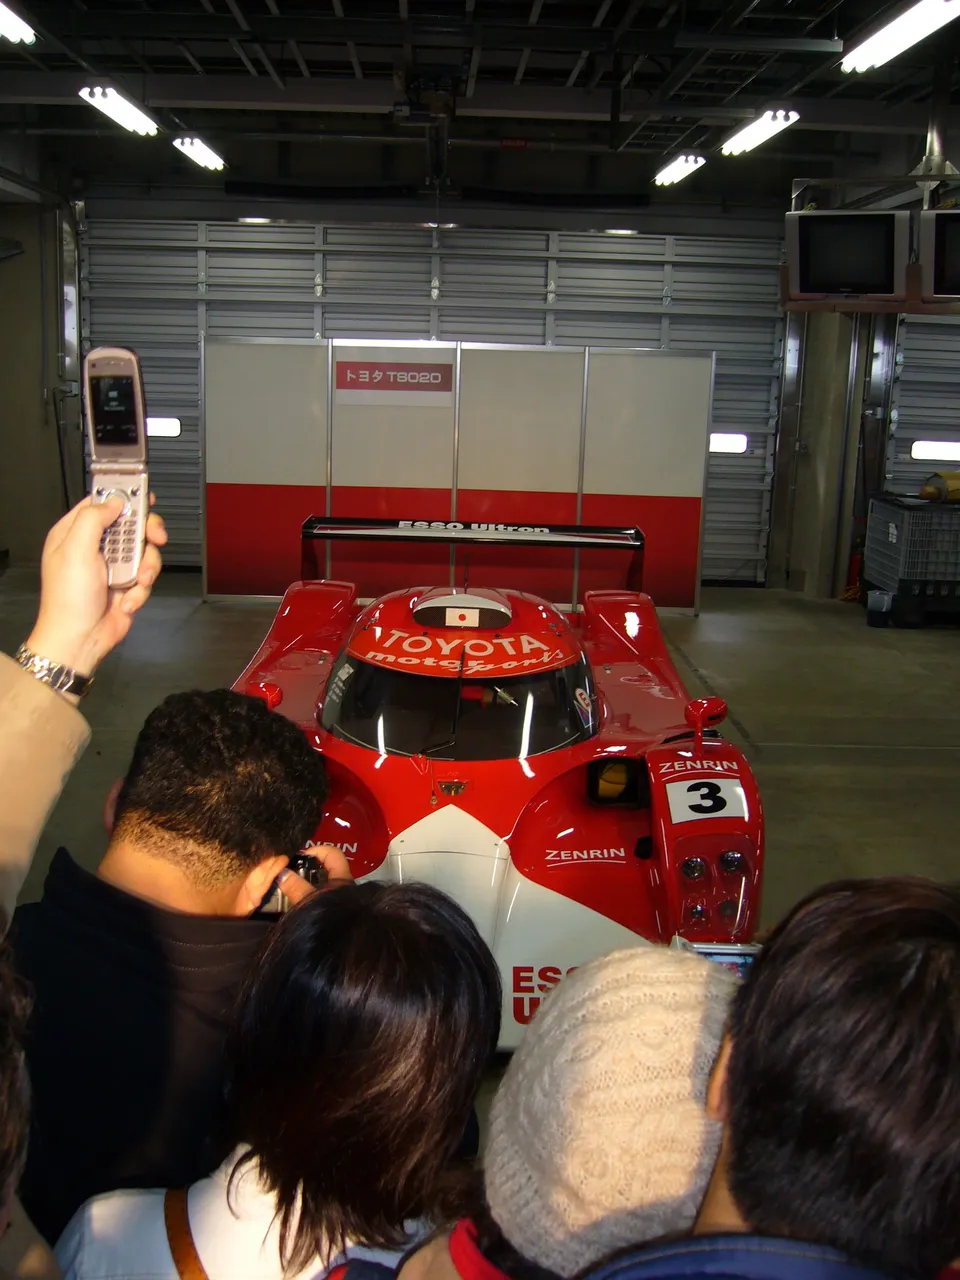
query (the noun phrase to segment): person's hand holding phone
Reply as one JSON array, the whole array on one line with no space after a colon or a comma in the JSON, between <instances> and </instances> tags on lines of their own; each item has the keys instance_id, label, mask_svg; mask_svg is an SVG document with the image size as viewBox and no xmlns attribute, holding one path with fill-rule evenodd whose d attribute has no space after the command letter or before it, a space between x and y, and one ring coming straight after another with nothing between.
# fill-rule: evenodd
<instances>
[{"instance_id":1,"label":"person's hand holding phone","mask_svg":"<svg viewBox=\"0 0 960 1280\"><path fill-rule=\"evenodd\" d=\"M128 633L135 613L146 603L162 565L160 549L168 540L162 518L151 512L146 525L146 545L134 585L122 591L109 591L107 566L100 548L104 531L119 517L123 504L117 499L96 506L86 497L52 528L46 538L41 561L41 600L36 624L25 644L33 653L91 676L100 662Z\"/></svg>"},{"instance_id":2,"label":"person's hand holding phone","mask_svg":"<svg viewBox=\"0 0 960 1280\"><path fill-rule=\"evenodd\" d=\"M276 885L292 907L317 893L350 884L354 882L348 859L340 849L332 845L318 845L310 848L304 852L315 859L326 873L327 879L321 889L311 884L289 867L277 877Z\"/></svg>"}]
</instances>

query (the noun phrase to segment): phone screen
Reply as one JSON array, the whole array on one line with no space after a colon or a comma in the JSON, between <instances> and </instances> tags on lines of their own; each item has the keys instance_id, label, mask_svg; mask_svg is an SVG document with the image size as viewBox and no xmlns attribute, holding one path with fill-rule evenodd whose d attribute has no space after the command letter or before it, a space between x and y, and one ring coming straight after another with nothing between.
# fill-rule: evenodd
<instances>
[{"instance_id":1,"label":"phone screen","mask_svg":"<svg viewBox=\"0 0 960 1280\"><path fill-rule=\"evenodd\" d=\"M138 446L138 430L134 381L133 376L93 376L90 381L92 422L95 444L102 446Z\"/></svg>"}]
</instances>

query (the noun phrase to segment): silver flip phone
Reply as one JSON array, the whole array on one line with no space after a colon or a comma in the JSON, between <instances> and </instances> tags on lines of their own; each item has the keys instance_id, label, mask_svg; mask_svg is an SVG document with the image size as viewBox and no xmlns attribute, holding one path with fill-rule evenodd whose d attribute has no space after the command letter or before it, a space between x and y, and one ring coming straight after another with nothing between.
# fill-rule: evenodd
<instances>
[{"instance_id":1,"label":"silver flip phone","mask_svg":"<svg viewBox=\"0 0 960 1280\"><path fill-rule=\"evenodd\" d=\"M135 583L144 547L145 527L149 506L145 405L139 361L134 351L116 347L101 347L90 351L84 359L83 376L84 403L90 446L92 503L99 504L116 497L122 499L125 508L105 533L101 547L108 568L108 583L111 588L124 589Z\"/></svg>"}]
</instances>

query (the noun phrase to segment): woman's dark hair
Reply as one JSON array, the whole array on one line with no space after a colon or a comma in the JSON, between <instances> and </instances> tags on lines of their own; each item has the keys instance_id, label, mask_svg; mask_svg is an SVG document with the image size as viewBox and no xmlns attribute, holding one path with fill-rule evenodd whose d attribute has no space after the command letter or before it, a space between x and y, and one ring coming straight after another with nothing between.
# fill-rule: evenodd
<instances>
[{"instance_id":1,"label":"woman's dark hair","mask_svg":"<svg viewBox=\"0 0 960 1280\"><path fill-rule=\"evenodd\" d=\"M773 932L734 999L731 1023L732 1048L727 1081L730 1187L738 1208L754 1232L831 1246L890 1276L932 1277L960 1254L960 889L920 879L893 877L829 884L802 901Z\"/></svg>"},{"instance_id":2,"label":"woman's dark hair","mask_svg":"<svg viewBox=\"0 0 960 1280\"><path fill-rule=\"evenodd\" d=\"M234 1139L251 1144L248 1158L277 1198L283 1265L299 1270L315 1255L330 1256L352 1242L386 1246L404 1244L403 1221L436 1211L483 1072L498 1043L501 996L499 975L494 959L468 916L447 895L425 885L392 885L371 882L313 896L284 918L269 937L242 990L234 1034L229 1097Z\"/></svg>"}]
</instances>

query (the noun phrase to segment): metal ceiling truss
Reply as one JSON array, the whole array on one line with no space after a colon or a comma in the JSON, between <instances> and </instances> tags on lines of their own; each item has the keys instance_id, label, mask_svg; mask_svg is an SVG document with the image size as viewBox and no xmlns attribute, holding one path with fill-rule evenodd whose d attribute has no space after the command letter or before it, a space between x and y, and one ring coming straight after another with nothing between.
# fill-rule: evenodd
<instances>
[{"instance_id":1,"label":"metal ceiling truss","mask_svg":"<svg viewBox=\"0 0 960 1280\"><path fill-rule=\"evenodd\" d=\"M362 80L314 76L287 80L281 89L271 77L260 74L251 59L248 76L187 75L138 75L125 78L138 100L151 109L211 109L355 115L386 115L393 112L396 94L393 84L367 77ZM490 118L511 121L515 131L523 121L566 121L583 124L609 120L609 93L540 88L530 85L493 85L478 82L473 98L457 102L457 118ZM820 99L797 96L783 100L783 105L800 111L805 128L823 131L888 134L924 134L929 112L923 103L890 106L882 102L847 98ZM678 97L659 99L624 91L620 116L625 123L642 116L646 121L685 120L726 127L753 116L763 101L755 95L737 95L726 102ZM32 71L6 72L0 77L0 105L76 105L79 90L91 77L81 72L42 72ZM951 109L951 128L960 129L960 108Z\"/></svg>"},{"instance_id":2,"label":"metal ceiling truss","mask_svg":"<svg viewBox=\"0 0 960 1280\"><path fill-rule=\"evenodd\" d=\"M93 76L126 92L168 126L217 134L216 112L222 112L221 135L253 136L227 112L316 115L304 131L347 138L358 115L373 117L358 133L388 143L403 141L395 125L425 128L430 148L451 146L540 145L549 126L553 148L651 153L715 147L730 128L772 104L800 111L803 130L921 136L926 128L929 51L863 78L843 76L838 67L842 51L907 1L835 0L448 0L331 0L320 5L304 0L140 0L139 7L117 0L11 0L40 36L34 47L0 45L0 106L36 109L17 123L43 136L79 131L59 107L78 107L77 90ZM432 76L447 87L452 105L442 123L397 115L411 84L428 85ZM275 121L258 130L263 138L285 134ZM429 165L434 174L444 169L439 153ZM470 122L487 122L483 137Z\"/></svg>"}]
</instances>

